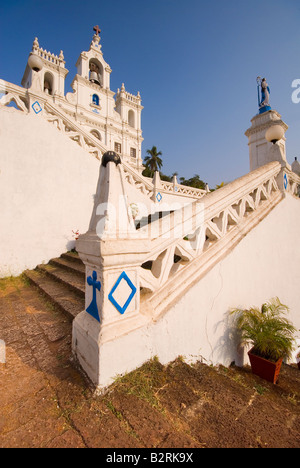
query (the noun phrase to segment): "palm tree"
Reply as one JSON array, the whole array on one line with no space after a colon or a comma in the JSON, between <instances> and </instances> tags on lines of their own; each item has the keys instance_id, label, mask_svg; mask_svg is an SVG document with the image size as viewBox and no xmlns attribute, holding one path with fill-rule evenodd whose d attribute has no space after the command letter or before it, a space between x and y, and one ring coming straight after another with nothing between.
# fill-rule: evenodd
<instances>
[{"instance_id":1,"label":"palm tree","mask_svg":"<svg viewBox=\"0 0 300 468\"><path fill-rule=\"evenodd\" d=\"M154 145L150 151L149 149L146 151L147 155L144 160L145 166L151 171L152 175L161 168L163 164L162 159L158 156L161 156L163 152L159 151L158 153L156 145L155 147Z\"/></svg>"}]
</instances>

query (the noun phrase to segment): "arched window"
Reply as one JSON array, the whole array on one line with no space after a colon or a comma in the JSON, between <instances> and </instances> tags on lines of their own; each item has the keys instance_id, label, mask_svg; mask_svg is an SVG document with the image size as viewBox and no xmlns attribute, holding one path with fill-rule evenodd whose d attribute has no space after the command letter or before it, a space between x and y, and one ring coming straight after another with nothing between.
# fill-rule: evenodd
<instances>
[{"instance_id":1,"label":"arched window","mask_svg":"<svg viewBox=\"0 0 300 468\"><path fill-rule=\"evenodd\" d=\"M103 85L103 66L97 59L93 58L89 61L89 71L90 69L89 76L89 80L93 83L98 85L102 87Z\"/></svg>"},{"instance_id":2,"label":"arched window","mask_svg":"<svg viewBox=\"0 0 300 468\"><path fill-rule=\"evenodd\" d=\"M46 72L44 76L44 91L46 94L53 95L54 81L53 75L51 73L47 72Z\"/></svg>"},{"instance_id":3,"label":"arched window","mask_svg":"<svg viewBox=\"0 0 300 468\"><path fill-rule=\"evenodd\" d=\"M135 126L135 114L133 110L129 110L128 115L128 122L130 126L134 128Z\"/></svg>"},{"instance_id":4,"label":"arched window","mask_svg":"<svg viewBox=\"0 0 300 468\"><path fill-rule=\"evenodd\" d=\"M91 134L95 137L101 141L102 139L101 134L96 130L91 130Z\"/></svg>"},{"instance_id":5,"label":"arched window","mask_svg":"<svg viewBox=\"0 0 300 468\"><path fill-rule=\"evenodd\" d=\"M92 99L92 103L95 105L99 106L100 102L99 97L97 94L93 94Z\"/></svg>"}]
</instances>

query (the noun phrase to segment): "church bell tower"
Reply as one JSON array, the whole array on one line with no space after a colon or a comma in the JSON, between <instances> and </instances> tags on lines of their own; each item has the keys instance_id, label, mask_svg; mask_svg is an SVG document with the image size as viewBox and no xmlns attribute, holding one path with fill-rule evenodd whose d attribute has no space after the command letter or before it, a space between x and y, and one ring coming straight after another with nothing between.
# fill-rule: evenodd
<instances>
[{"instance_id":1,"label":"church bell tower","mask_svg":"<svg viewBox=\"0 0 300 468\"><path fill-rule=\"evenodd\" d=\"M82 51L76 63L77 72L71 84L72 91L65 94L65 79L68 71L65 67L64 56L62 50L58 56L46 51L39 46L38 39L35 38L22 81L22 85L30 90L34 100L38 97L40 103L43 107L47 102L56 105L86 131L99 140L99 148L101 152L114 151L134 168L141 172L143 169L141 149L142 142L141 117L142 106L140 93L132 94L125 90L125 84L115 93L110 88L110 77L112 70L108 63L104 60L102 49L99 25L93 28L94 33L88 51Z\"/></svg>"}]
</instances>

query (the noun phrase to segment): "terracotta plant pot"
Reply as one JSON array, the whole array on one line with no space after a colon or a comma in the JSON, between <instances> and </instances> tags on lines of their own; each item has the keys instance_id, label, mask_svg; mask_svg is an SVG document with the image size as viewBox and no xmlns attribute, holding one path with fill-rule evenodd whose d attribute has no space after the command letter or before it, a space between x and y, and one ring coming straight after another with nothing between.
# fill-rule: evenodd
<instances>
[{"instance_id":1,"label":"terracotta plant pot","mask_svg":"<svg viewBox=\"0 0 300 468\"><path fill-rule=\"evenodd\" d=\"M256 355L252 353L253 347L248 353L250 361L253 374L254 374L274 384L276 384L278 380L279 375L283 359L281 357L277 362L273 362Z\"/></svg>"}]
</instances>

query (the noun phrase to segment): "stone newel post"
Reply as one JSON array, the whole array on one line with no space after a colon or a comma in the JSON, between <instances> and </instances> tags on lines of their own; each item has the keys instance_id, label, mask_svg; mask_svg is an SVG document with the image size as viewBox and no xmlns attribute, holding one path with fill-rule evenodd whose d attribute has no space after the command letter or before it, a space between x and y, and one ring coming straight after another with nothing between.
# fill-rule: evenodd
<instances>
[{"instance_id":1,"label":"stone newel post","mask_svg":"<svg viewBox=\"0 0 300 468\"><path fill-rule=\"evenodd\" d=\"M80 237L77 242L77 248L79 255L86 267L86 297L85 310L76 317L73 324L73 352L82 367L95 385L100 389L105 387L111 383L116 375L125 372L127 362L135 361L139 366L139 360L132 345L124 344L129 333L143 325L147 318L140 313L140 301L139 268L148 249L147 240L141 239L135 227L131 212L128 206L125 190L123 170L119 156L115 153L110 151L103 155L94 207L88 232Z\"/></svg>"},{"instance_id":2,"label":"stone newel post","mask_svg":"<svg viewBox=\"0 0 300 468\"><path fill-rule=\"evenodd\" d=\"M285 137L284 134L289 127L283 122L279 113L275 110L269 110L269 111L256 115L251 121L252 125L245 133L249 140L250 172L273 161L279 161L283 167L291 168L287 162L286 155ZM283 135L281 139L275 143L273 142L267 141L266 137L267 131L275 127L281 127Z\"/></svg>"}]
</instances>

